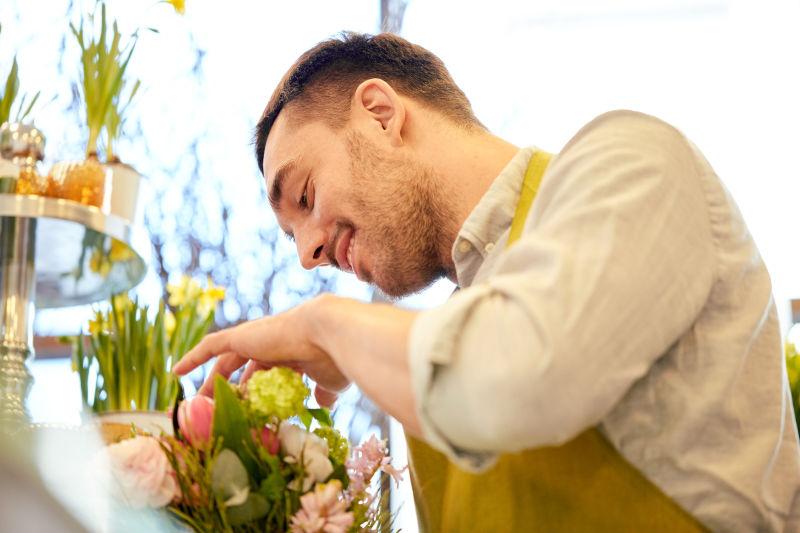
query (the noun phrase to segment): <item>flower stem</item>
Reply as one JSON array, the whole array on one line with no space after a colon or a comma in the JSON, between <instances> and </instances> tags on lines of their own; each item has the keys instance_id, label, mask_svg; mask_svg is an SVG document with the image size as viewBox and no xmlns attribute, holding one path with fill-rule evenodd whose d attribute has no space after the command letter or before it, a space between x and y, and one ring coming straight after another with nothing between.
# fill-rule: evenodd
<instances>
[{"instance_id":1,"label":"flower stem","mask_svg":"<svg viewBox=\"0 0 800 533\"><path fill-rule=\"evenodd\" d=\"M92 156L97 157L97 147L98 139L100 134L100 130L96 128L90 128L86 154L88 159L92 157Z\"/></svg>"}]
</instances>

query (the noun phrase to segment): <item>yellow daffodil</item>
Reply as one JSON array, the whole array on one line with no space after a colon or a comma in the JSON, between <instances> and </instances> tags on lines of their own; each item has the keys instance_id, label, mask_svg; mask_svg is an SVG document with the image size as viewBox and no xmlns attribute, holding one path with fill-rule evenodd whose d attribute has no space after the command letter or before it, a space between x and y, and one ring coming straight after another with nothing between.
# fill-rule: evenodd
<instances>
[{"instance_id":1,"label":"yellow daffodil","mask_svg":"<svg viewBox=\"0 0 800 533\"><path fill-rule=\"evenodd\" d=\"M89 320L89 332L94 336L99 335L105 328L102 319L95 320Z\"/></svg>"},{"instance_id":2,"label":"yellow daffodil","mask_svg":"<svg viewBox=\"0 0 800 533\"><path fill-rule=\"evenodd\" d=\"M204 317L208 316L211 312L215 310L218 303L224 299L225 295L225 289L219 286L214 285L210 277L207 279L207 288L201 293L197 307L199 314Z\"/></svg>"},{"instance_id":3,"label":"yellow daffodil","mask_svg":"<svg viewBox=\"0 0 800 533\"><path fill-rule=\"evenodd\" d=\"M133 302L127 293L120 293L112 296L113 302L116 308L121 311L133 307Z\"/></svg>"},{"instance_id":4,"label":"yellow daffodil","mask_svg":"<svg viewBox=\"0 0 800 533\"><path fill-rule=\"evenodd\" d=\"M170 311L166 309L164 316L164 326L168 337L171 338L176 328L177 323L174 314Z\"/></svg>"},{"instance_id":5,"label":"yellow daffodil","mask_svg":"<svg viewBox=\"0 0 800 533\"><path fill-rule=\"evenodd\" d=\"M112 296L115 312L115 319L117 324L123 324L126 311L134 307L134 303L126 293L121 293Z\"/></svg>"},{"instance_id":6,"label":"yellow daffodil","mask_svg":"<svg viewBox=\"0 0 800 533\"><path fill-rule=\"evenodd\" d=\"M107 315L99 311L95 311L94 319L89 319L89 331L92 336L96 336L102 333L109 332L110 326Z\"/></svg>"},{"instance_id":7,"label":"yellow daffodil","mask_svg":"<svg viewBox=\"0 0 800 533\"><path fill-rule=\"evenodd\" d=\"M218 301L222 301L225 297L225 290L223 287L214 285L213 284L210 277L208 283L208 288L204 292L203 296L207 298L212 299Z\"/></svg>"},{"instance_id":8,"label":"yellow daffodil","mask_svg":"<svg viewBox=\"0 0 800 533\"><path fill-rule=\"evenodd\" d=\"M176 12L180 14L184 14L185 12L185 0L166 0L167 2L168 3L172 5Z\"/></svg>"},{"instance_id":9,"label":"yellow daffodil","mask_svg":"<svg viewBox=\"0 0 800 533\"><path fill-rule=\"evenodd\" d=\"M169 296L168 304L176 308L195 301L203 292L200 283L188 276L183 275L178 284L168 284L167 289Z\"/></svg>"},{"instance_id":10,"label":"yellow daffodil","mask_svg":"<svg viewBox=\"0 0 800 533\"><path fill-rule=\"evenodd\" d=\"M173 284L167 283L167 291L169 296L168 301L169 305L173 307L178 307L183 304L185 300L183 287L182 284Z\"/></svg>"}]
</instances>

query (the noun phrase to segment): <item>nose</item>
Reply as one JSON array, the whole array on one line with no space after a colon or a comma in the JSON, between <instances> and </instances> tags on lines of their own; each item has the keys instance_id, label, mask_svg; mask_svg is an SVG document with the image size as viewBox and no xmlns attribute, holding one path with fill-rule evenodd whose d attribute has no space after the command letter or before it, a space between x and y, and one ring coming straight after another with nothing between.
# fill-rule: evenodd
<instances>
[{"instance_id":1,"label":"nose","mask_svg":"<svg viewBox=\"0 0 800 533\"><path fill-rule=\"evenodd\" d=\"M298 230L295 235L298 254L302 267L308 270L328 264L327 257L325 253L326 237L324 232L310 228L303 228Z\"/></svg>"}]
</instances>

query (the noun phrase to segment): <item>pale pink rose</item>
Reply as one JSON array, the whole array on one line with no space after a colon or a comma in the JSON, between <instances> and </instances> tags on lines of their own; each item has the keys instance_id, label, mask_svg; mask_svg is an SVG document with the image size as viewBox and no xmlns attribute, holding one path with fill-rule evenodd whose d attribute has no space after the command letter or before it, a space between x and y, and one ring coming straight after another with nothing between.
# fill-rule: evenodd
<instances>
[{"instance_id":1,"label":"pale pink rose","mask_svg":"<svg viewBox=\"0 0 800 533\"><path fill-rule=\"evenodd\" d=\"M291 519L291 533L346 533L355 519L351 512L346 511L347 505L343 498L341 482L336 479L325 484L318 484L313 491L305 494L300 498L301 508Z\"/></svg>"},{"instance_id":2,"label":"pale pink rose","mask_svg":"<svg viewBox=\"0 0 800 533\"><path fill-rule=\"evenodd\" d=\"M110 468L110 476L112 480L112 490L117 498L132 508L139 509L147 507L158 508L163 507L180 497L180 490L173 470L159 443L155 438L147 436L138 436L106 447Z\"/></svg>"},{"instance_id":3,"label":"pale pink rose","mask_svg":"<svg viewBox=\"0 0 800 533\"><path fill-rule=\"evenodd\" d=\"M211 439L214 408L214 404L213 400L203 395L198 395L190 400L186 400L181 403L178 409L178 423L181 433L187 440L191 444L196 447L202 446L208 443Z\"/></svg>"}]
</instances>

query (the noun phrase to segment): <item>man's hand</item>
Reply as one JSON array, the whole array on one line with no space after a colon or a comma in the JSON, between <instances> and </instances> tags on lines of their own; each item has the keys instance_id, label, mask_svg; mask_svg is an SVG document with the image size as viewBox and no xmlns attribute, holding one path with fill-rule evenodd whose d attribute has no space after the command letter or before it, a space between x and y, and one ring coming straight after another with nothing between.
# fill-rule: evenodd
<instances>
[{"instance_id":1,"label":"man's hand","mask_svg":"<svg viewBox=\"0 0 800 533\"><path fill-rule=\"evenodd\" d=\"M315 342L313 329L315 322L312 317L317 309L324 304L324 298L316 298L287 312L246 323L208 335L194 348L188 352L174 368L175 374L184 375L214 357L219 356L210 375L199 391L203 394L211 394L213 390L213 377L218 374L226 378L250 361L241 378L245 382L255 370L266 369L276 366L287 366L306 374L317 383L316 397L323 406L332 404L337 394L349 385L350 381L339 369L330 356Z\"/></svg>"},{"instance_id":2,"label":"man's hand","mask_svg":"<svg viewBox=\"0 0 800 533\"><path fill-rule=\"evenodd\" d=\"M411 433L420 434L412 391L408 357L408 337L417 313L381 304L369 304L327 294L320 296L282 314L264 318L208 335L175 366L174 373L183 375L214 357L218 356L211 375L201 389L200 393L211 394L213 377L216 373L228 379L233 372L250 362L242 377L245 381L255 370L285 365L306 374L317 383L315 394L320 405L331 405L338 394L353 381L380 407L399 420Z\"/></svg>"}]
</instances>

